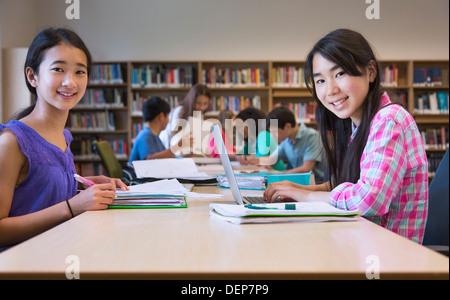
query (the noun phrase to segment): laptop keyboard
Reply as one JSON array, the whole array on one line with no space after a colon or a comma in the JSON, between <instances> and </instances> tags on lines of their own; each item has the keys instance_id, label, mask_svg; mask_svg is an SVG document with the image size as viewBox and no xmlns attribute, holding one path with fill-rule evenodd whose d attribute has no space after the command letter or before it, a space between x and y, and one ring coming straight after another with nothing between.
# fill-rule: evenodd
<instances>
[{"instance_id":1,"label":"laptop keyboard","mask_svg":"<svg viewBox=\"0 0 450 300\"><path fill-rule=\"evenodd\" d=\"M266 203L266 202L263 197L259 196L247 196L243 197L244 204L253 204L262 203Z\"/></svg>"}]
</instances>

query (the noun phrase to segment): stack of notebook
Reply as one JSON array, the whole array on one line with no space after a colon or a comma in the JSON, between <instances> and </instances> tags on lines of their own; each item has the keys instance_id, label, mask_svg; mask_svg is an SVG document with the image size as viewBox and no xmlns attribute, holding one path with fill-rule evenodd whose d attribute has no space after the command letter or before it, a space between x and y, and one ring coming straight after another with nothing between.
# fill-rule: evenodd
<instances>
[{"instance_id":1,"label":"stack of notebook","mask_svg":"<svg viewBox=\"0 0 450 300\"><path fill-rule=\"evenodd\" d=\"M188 190L175 179L171 180L163 180L131 186L129 191L116 191L116 196L112 203L109 206L109 208L176 208L187 207L186 197Z\"/></svg>"}]
</instances>

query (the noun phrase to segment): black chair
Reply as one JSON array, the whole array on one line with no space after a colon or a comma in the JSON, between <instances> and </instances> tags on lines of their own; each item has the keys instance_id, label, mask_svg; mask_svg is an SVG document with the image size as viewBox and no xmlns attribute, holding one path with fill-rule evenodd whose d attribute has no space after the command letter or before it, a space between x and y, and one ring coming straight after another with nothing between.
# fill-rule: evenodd
<instances>
[{"instance_id":1,"label":"black chair","mask_svg":"<svg viewBox=\"0 0 450 300\"><path fill-rule=\"evenodd\" d=\"M125 183L129 185L136 179L135 171L128 167L123 168L122 166L116 157L109 142L105 141L94 141L93 146L93 150L100 156L102 163L106 170L108 176L112 178L119 178Z\"/></svg>"},{"instance_id":2,"label":"black chair","mask_svg":"<svg viewBox=\"0 0 450 300\"><path fill-rule=\"evenodd\" d=\"M429 198L428 219L425 230L423 244L424 245L442 254L449 256L449 150L447 150L437 169L434 177L429 187Z\"/></svg>"}]
</instances>

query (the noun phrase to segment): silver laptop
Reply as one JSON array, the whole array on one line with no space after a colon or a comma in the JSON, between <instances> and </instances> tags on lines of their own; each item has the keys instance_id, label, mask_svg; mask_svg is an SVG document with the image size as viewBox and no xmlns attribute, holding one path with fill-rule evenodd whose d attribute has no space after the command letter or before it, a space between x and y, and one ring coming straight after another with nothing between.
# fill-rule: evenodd
<instances>
[{"instance_id":1,"label":"silver laptop","mask_svg":"<svg viewBox=\"0 0 450 300\"><path fill-rule=\"evenodd\" d=\"M241 205L246 204L262 203L266 203L261 195L261 197L247 196L243 197L239 190L238 184L231 165L225 146L222 136L221 130L219 125L212 126L212 130L216 147L218 152L227 177L228 182L233 196L237 204Z\"/></svg>"}]
</instances>

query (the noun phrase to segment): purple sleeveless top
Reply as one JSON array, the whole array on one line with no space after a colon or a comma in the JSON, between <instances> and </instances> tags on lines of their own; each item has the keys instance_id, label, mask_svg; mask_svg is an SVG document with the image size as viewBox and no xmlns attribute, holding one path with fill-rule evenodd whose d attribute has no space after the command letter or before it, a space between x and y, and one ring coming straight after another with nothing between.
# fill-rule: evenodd
<instances>
[{"instance_id":1,"label":"purple sleeveless top","mask_svg":"<svg viewBox=\"0 0 450 300\"><path fill-rule=\"evenodd\" d=\"M9 217L19 216L29 214L49 207L71 198L77 194L77 182L72 175L76 173L73 154L70 149L70 144L73 138L71 134L68 130L64 129L64 136L67 144L67 148L65 152L56 146L48 142L42 137L32 128L19 121L14 120L5 125L0 124L0 132L6 127L15 134L21 150L23 154L27 157L29 165L29 170L26 179L15 188L10 210ZM10 247L0 248L0 252L5 249Z\"/></svg>"}]
</instances>

